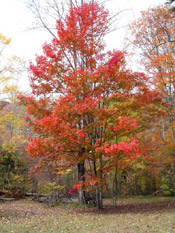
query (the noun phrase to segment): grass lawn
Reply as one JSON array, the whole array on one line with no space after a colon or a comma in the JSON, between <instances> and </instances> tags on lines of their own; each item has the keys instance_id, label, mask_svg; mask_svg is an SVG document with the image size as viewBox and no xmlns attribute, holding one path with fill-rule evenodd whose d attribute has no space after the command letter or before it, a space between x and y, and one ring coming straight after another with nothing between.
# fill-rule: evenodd
<instances>
[{"instance_id":1,"label":"grass lawn","mask_svg":"<svg viewBox=\"0 0 175 233\"><path fill-rule=\"evenodd\" d=\"M41 232L54 233L93 233L97 232L102 233L144 233L175 233L175 198L156 197L152 198L136 197L134 198L127 198L118 200L117 206L115 208L110 205L110 201L105 201L105 209L101 211L91 208L84 209L84 207L79 207L75 205L58 206L51 208L43 204L28 200L24 200L0 203L0 233L37 233Z\"/></svg>"}]
</instances>

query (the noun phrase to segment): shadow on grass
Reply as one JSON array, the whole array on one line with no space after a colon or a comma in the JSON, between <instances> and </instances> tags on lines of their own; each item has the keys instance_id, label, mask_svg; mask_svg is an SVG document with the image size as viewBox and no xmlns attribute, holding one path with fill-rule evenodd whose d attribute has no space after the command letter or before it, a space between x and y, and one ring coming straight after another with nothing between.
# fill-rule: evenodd
<instances>
[{"instance_id":1,"label":"shadow on grass","mask_svg":"<svg viewBox=\"0 0 175 233\"><path fill-rule=\"evenodd\" d=\"M25 200L13 202L14 203L6 203L0 204L0 220L4 218L8 219L23 218L34 216L44 216L62 214L62 212L67 213L65 214L70 215L74 213L87 214L87 213L92 214L100 214L104 215L117 214L129 214L136 213L140 214L158 212L162 212L160 213L175 211L175 200L168 200L161 202L153 202L152 204L152 201L147 199L147 203L138 203L120 201L117 203L116 207L114 207L108 202L104 205L104 209L102 210L98 210L94 207L88 208L84 208L84 206L78 206L78 204L70 205L63 205L51 208L46 205L41 204L30 201L31 202L26 202Z\"/></svg>"},{"instance_id":2,"label":"shadow on grass","mask_svg":"<svg viewBox=\"0 0 175 233\"><path fill-rule=\"evenodd\" d=\"M168 201L170 202L158 203L125 203L117 204L116 207L112 207L111 205L104 205L104 209L100 210L98 210L93 208L86 209L85 213L89 212L104 214L117 214L140 213L140 214L155 212L165 212L170 211L174 209L175 211L175 201Z\"/></svg>"}]
</instances>

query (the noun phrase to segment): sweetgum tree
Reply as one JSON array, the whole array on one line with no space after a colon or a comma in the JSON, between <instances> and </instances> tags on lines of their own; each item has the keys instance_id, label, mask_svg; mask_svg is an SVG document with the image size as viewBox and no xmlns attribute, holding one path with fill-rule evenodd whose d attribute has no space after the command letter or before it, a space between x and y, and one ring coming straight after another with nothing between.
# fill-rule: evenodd
<instances>
[{"instance_id":1,"label":"sweetgum tree","mask_svg":"<svg viewBox=\"0 0 175 233\"><path fill-rule=\"evenodd\" d=\"M33 93L29 96L20 96L21 103L27 106L28 117L26 119L33 130L35 136L31 138L27 149L29 156L40 157L44 160L47 160L49 165L57 166L57 171L73 166L77 165L78 171L78 181L74 188L79 190L79 195L80 203L86 200L85 191L90 190L96 191L97 208L102 208L102 188L105 181L104 174L117 165L128 166L141 153L138 145L138 141L134 138L134 134L139 122L137 118L138 112L156 99L157 93L151 92L145 83L149 80L142 74L138 73L134 73L126 69L125 64L124 53L115 51L111 52L104 52L104 44L103 39L108 29L109 22L108 17L108 12L101 6L96 3L86 3L78 7L72 7L64 20L57 20L57 29L58 39L54 38L51 43L43 45L43 56L36 56L36 63L30 65L30 82Z\"/></svg>"}]
</instances>

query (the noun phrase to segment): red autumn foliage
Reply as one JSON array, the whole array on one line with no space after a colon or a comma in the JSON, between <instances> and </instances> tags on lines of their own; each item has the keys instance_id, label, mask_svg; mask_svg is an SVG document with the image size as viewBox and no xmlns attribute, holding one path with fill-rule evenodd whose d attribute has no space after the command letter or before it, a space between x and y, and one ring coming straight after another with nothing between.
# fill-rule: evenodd
<instances>
[{"instance_id":1,"label":"red autumn foliage","mask_svg":"<svg viewBox=\"0 0 175 233\"><path fill-rule=\"evenodd\" d=\"M75 184L71 190L70 189L68 193L71 195L72 195L78 191L78 189L76 185Z\"/></svg>"},{"instance_id":2,"label":"red autumn foliage","mask_svg":"<svg viewBox=\"0 0 175 233\"><path fill-rule=\"evenodd\" d=\"M80 165L86 166L86 172L80 175L79 183L83 189L85 184L101 187L103 181L103 173L121 163L125 165L125 161L132 163L140 154L139 143L134 137L135 132L139 129L139 114L141 114L144 108L148 108L150 102L158 100L158 93L150 90L149 87L148 79L144 74L132 72L126 68L124 52L116 51L104 52L104 45L103 38L107 31L109 22L108 19L108 12L96 3L89 3L79 7L71 8L64 21L59 19L57 22L57 32L59 39L53 39L51 43L43 45L43 51L44 55L36 57L36 64L30 64L30 80L32 91L32 96L19 96L20 101L27 106L29 117L26 119L32 128L34 135L27 148L27 151L30 156L43 157L56 164L56 166L69 164L69 166ZM70 195L77 189L73 188Z\"/></svg>"}]
</instances>

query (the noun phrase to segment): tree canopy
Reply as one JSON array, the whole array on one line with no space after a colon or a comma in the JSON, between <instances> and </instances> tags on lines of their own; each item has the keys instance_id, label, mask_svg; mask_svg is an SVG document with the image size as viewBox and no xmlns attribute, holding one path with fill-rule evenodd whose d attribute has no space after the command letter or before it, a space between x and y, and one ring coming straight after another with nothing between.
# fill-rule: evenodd
<instances>
[{"instance_id":1,"label":"tree canopy","mask_svg":"<svg viewBox=\"0 0 175 233\"><path fill-rule=\"evenodd\" d=\"M57 32L58 38L54 38L51 43L43 45L43 55L36 57L36 63L30 65L30 82L32 90L32 95L28 96L19 96L21 103L26 105L28 115L26 119L33 130L33 135L27 148L29 156L40 157L47 161L50 166L56 166L58 172L63 169L77 165L78 169L78 182L75 187L79 189L81 196L85 195L84 191L91 190L96 190L98 208L102 208L102 188L105 181L104 174L117 166L127 167L143 152L139 146L139 141L135 137L135 132L139 130L140 114L142 114L143 108L151 110L151 104L159 99L158 91L151 91L149 85L149 79L142 73L137 73L127 69L126 66L124 53L117 51L111 51L105 52L104 36L107 32L109 23L108 12L104 8L96 3L90 2L77 7L71 7L64 19L57 20Z\"/></svg>"}]
</instances>

